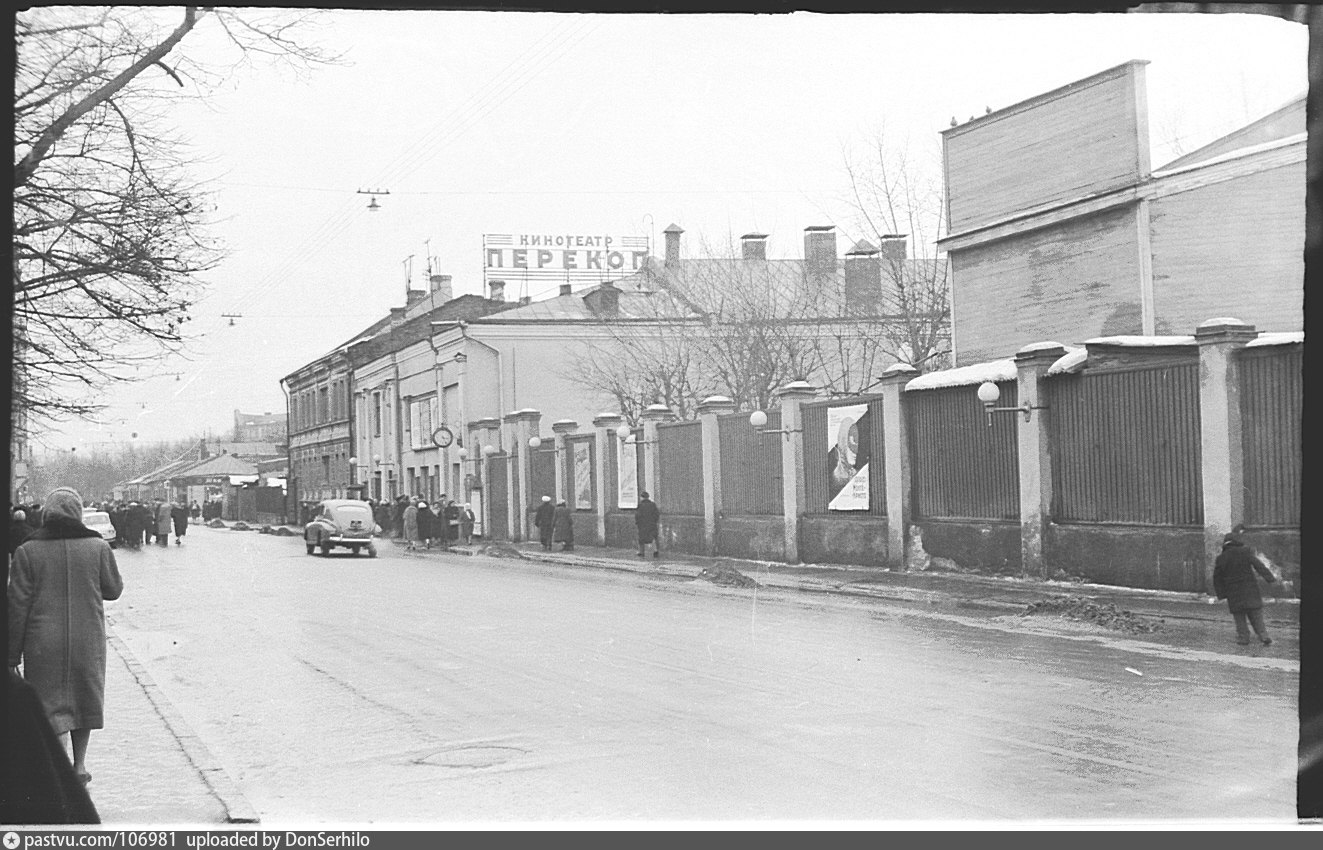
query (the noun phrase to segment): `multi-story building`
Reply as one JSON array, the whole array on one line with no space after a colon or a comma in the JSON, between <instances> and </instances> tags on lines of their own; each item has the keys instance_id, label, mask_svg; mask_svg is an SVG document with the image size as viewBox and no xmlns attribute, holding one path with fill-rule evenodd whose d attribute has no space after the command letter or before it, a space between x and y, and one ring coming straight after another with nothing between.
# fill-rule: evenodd
<instances>
[{"instance_id":1,"label":"multi-story building","mask_svg":"<svg viewBox=\"0 0 1323 850\"><path fill-rule=\"evenodd\" d=\"M1306 140L1303 95L1258 121L1156 169L1151 169L1144 61L1132 61L943 131L949 233L939 243L951 259L953 342L957 366L999 358L1025 344L1050 339L1077 345L1089 339L1114 336L1184 334L1210 316L1232 316L1269 331L1300 331L1303 326L1303 261Z\"/></svg>"},{"instance_id":2,"label":"multi-story building","mask_svg":"<svg viewBox=\"0 0 1323 850\"><path fill-rule=\"evenodd\" d=\"M233 438L235 442L266 442L284 444L287 437L287 417L285 413L274 414L267 412L260 414L250 414L235 410Z\"/></svg>"}]
</instances>

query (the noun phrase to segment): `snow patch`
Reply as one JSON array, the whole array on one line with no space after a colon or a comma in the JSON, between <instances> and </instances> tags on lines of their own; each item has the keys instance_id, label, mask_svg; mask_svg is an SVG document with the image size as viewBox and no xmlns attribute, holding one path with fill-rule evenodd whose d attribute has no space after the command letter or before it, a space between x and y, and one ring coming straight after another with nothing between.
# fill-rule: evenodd
<instances>
[{"instance_id":1,"label":"snow patch","mask_svg":"<svg viewBox=\"0 0 1323 850\"><path fill-rule=\"evenodd\" d=\"M1260 333L1257 338L1247 343L1245 347L1256 347L1304 343L1304 331L1299 332L1280 332Z\"/></svg>"},{"instance_id":2,"label":"snow patch","mask_svg":"<svg viewBox=\"0 0 1323 850\"><path fill-rule=\"evenodd\" d=\"M1159 178L1203 168L1219 163L1247 157L1254 154L1276 149L1288 147L1305 142L1307 138L1307 133L1300 133L1294 135L1240 148L1208 159L1195 162L1177 168L1156 170L1150 175L1154 178Z\"/></svg>"},{"instance_id":3,"label":"snow patch","mask_svg":"<svg viewBox=\"0 0 1323 850\"><path fill-rule=\"evenodd\" d=\"M1081 371L1087 361L1087 348L1070 347L1068 353L1057 360L1049 367L1046 375L1069 374Z\"/></svg>"},{"instance_id":4,"label":"snow patch","mask_svg":"<svg viewBox=\"0 0 1323 850\"><path fill-rule=\"evenodd\" d=\"M1067 347L1060 343L1053 341L1042 341L1029 344L1019 349L1018 353L1029 353L1037 351Z\"/></svg>"},{"instance_id":5,"label":"snow patch","mask_svg":"<svg viewBox=\"0 0 1323 850\"><path fill-rule=\"evenodd\" d=\"M1016 380L1017 373L1014 361L1008 358L930 373L914 378L905 385L905 391L942 388L980 384L986 381L997 382Z\"/></svg>"}]
</instances>

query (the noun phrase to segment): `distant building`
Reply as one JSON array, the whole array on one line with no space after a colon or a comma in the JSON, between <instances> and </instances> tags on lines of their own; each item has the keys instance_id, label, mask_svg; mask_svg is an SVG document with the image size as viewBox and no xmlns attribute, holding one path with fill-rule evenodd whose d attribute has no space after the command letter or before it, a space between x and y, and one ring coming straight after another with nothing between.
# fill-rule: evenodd
<instances>
[{"instance_id":1,"label":"distant building","mask_svg":"<svg viewBox=\"0 0 1323 850\"><path fill-rule=\"evenodd\" d=\"M939 245L950 257L952 276L952 332L956 366L995 359L1028 343L1049 339L1076 346L1093 337L1184 334L1210 316L1235 316L1265 331L1300 331L1303 327L1303 256L1305 217L1305 119L1303 95L1262 119L1152 171L1150 167L1145 61L1131 61L942 132L949 228Z\"/></svg>"},{"instance_id":2,"label":"distant building","mask_svg":"<svg viewBox=\"0 0 1323 850\"><path fill-rule=\"evenodd\" d=\"M235 409L233 440L240 443L253 442L264 442L282 444L286 443L287 425L287 413L275 414L268 413L258 414L247 414Z\"/></svg>"}]
</instances>

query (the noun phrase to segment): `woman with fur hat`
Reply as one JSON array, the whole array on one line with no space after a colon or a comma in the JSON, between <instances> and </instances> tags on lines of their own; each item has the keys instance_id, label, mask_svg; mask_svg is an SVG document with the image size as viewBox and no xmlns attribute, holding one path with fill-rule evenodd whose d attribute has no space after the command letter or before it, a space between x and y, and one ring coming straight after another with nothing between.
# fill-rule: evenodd
<instances>
[{"instance_id":1,"label":"woman with fur hat","mask_svg":"<svg viewBox=\"0 0 1323 850\"><path fill-rule=\"evenodd\" d=\"M75 771L85 784L91 777L86 768L86 755L91 729L102 729L106 659L106 631L103 601L119 599L124 587L112 549L99 533L83 526L81 495L69 488L58 488L48 496L42 508L43 526L15 550L8 589L9 642L8 661L12 672L22 663L24 679L36 689L56 735L70 734Z\"/></svg>"}]
</instances>

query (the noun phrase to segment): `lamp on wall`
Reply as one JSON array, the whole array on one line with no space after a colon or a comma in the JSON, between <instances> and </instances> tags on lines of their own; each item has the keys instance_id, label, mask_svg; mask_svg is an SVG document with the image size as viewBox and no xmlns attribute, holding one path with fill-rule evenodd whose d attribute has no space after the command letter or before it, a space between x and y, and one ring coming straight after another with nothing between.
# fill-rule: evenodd
<instances>
[{"instance_id":1,"label":"lamp on wall","mask_svg":"<svg viewBox=\"0 0 1323 850\"><path fill-rule=\"evenodd\" d=\"M752 427L760 433L777 433L785 435L788 440L790 434L801 433L803 429L770 429L766 428L768 419L766 413L761 410L756 410L749 416L749 422Z\"/></svg>"},{"instance_id":2,"label":"lamp on wall","mask_svg":"<svg viewBox=\"0 0 1323 850\"><path fill-rule=\"evenodd\" d=\"M986 414L988 427L992 426L992 413L997 412L1023 413L1025 423L1031 422L1031 411L1036 410L1045 410L1049 407L1034 405L1028 400L1015 407L999 407L995 405L1000 397L1000 390L996 384L986 380L978 386L977 393L978 399L983 405Z\"/></svg>"},{"instance_id":3,"label":"lamp on wall","mask_svg":"<svg viewBox=\"0 0 1323 850\"><path fill-rule=\"evenodd\" d=\"M622 423L615 431L618 438L622 441L627 440L633 433L633 429L627 424ZM639 439L636 439L632 445L649 445L658 442Z\"/></svg>"},{"instance_id":4,"label":"lamp on wall","mask_svg":"<svg viewBox=\"0 0 1323 850\"><path fill-rule=\"evenodd\" d=\"M560 449L555 447L548 449L544 449L540 448L542 444L542 439L538 436L535 435L529 438L528 443L529 448L534 452L553 453L559 453Z\"/></svg>"}]
</instances>

